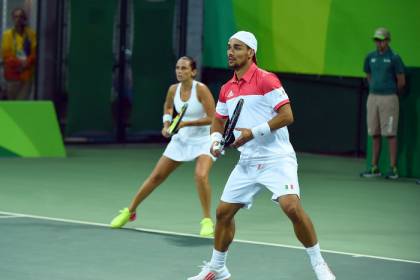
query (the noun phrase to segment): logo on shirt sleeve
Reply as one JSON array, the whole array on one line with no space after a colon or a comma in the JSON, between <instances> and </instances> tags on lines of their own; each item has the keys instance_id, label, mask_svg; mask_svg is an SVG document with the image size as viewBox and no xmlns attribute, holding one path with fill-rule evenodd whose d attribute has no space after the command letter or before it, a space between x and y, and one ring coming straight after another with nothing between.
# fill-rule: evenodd
<instances>
[{"instance_id":1,"label":"logo on shirt sleeve","mask_svg":"<svg viewBox=\"0 0 420 280\"><path fill-rule=\"evenodd\" d=\"M227 98L232 98L234 95L234 93L231 89L227 95Z\"/></svg>"},{"instance_id":2,"label":"logo on shirt sleeve","mask_svg":"<svg viewBox=\"0 0 420 280\"><path fill-rule=\"evenodd\" d=\"M286 96L287 95L283 87L281 88L280 89L280 96Z\"/></svg>"}]
</instances>

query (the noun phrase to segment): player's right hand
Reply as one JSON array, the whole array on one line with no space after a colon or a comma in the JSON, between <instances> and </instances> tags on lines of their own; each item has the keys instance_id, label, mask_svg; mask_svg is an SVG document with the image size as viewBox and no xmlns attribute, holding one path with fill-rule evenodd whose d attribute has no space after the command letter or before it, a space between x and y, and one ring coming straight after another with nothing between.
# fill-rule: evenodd
<instances>
[{"instance_id":1,"label":"player's right hand","mask_svg":"<svg viewBox=\"0 0 420 280\"><path fill-rule=\"evenodd\" d=\"M164 126L162 129L161 134L166 138L170 138L171 136L171 135L168 131L169 126L168 128L168 126Z\"/></svg>"},{"instance_id":2,"label":"player's right hand","mask_svg":"<svg viewBox=\"0 0 420 280\"><path fill-rule=\"evenodd\" d=\"M217 158L221 156L222 154L223 156L223 151L221 143L217 141L216 141L212 143L210 151L213 156Z\"/></svg>"}]
</instances>

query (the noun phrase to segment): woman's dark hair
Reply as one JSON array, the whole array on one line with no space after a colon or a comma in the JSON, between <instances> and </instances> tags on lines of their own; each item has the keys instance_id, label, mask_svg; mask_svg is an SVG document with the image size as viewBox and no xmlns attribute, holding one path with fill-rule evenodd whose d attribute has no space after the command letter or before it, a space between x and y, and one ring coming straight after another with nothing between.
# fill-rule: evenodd
<instances>
[{"instance_id":1,"label":"woman's dark hair","mask_svg":"<svg viewBox=\"0 0 420 280\"><path fill-rule=\"evenodd\" d=\"M188 56L183 56L179 58L182 59L187 60L191 63L190 64L192 70L196 70L197 66L197 63L196 62L192 57Z\"/></svg>"}]
</instances>

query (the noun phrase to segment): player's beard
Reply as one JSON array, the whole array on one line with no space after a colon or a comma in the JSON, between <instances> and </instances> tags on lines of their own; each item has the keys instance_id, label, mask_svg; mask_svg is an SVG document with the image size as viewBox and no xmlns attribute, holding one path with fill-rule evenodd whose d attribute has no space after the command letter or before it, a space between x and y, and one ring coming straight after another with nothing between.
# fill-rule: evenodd
<instances>
[{"instance_id":1,"label":"player's beard","mask_svg":"<svg viewBox=\"0 0 420 280\"><path fill-rule=\"evenodd\" d=\"M228 62L228 68L234 70L238 70L245 66L247 62L246 61L246 60L242 62L239 62L239 63L235 61L235 63L231 65Z\"/></svg>"}]
</instances>

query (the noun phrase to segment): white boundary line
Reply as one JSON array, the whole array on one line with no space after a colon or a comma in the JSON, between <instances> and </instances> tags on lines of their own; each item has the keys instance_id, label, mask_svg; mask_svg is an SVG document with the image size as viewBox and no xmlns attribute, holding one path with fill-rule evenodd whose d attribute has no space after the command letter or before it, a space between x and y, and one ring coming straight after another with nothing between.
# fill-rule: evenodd
<instances>
[{"instance_id":1,"label":"white boundary line","mask_svg":"<svg viewBox=\"0 0 420 280\"><path fill-rule=\"evenodd\" d=\"M37 219L47 220L78 224L91 225L109 228L109 224L90 222L77 220L56 218L42 216L22 214L18 213L0 211L0 214L6 215L10 215L9 219L10 218L15 217L25 217ZM400 262L418 264L420 264L420 261L408 260L404 259L384 257L378 256L361 254L346 252L331 250L320 250L323 252L350 256L355 257L362 257L382 260ZM279 247L295 249L304 250L304 248L299 246L295 246L282 244L263 242L246 240L236 239L235 238L234 242L241 243L257 245L261 245L275 247ZM168 231L157 230L141 228L126 228L128 229L150 233L154 233L180 236L200 238L205 238L198 235Z\"/></svg>"},{"instance_id":2,"label":"white boundary line","mask_svg":"<svg viewBox=\"0 0 420 280\"><path fill-rule=\"evenodd\" d=\"M17 218L21 218L24 216L0 216L0 219L4 219Z\"/></svg>"}]
</instances>

